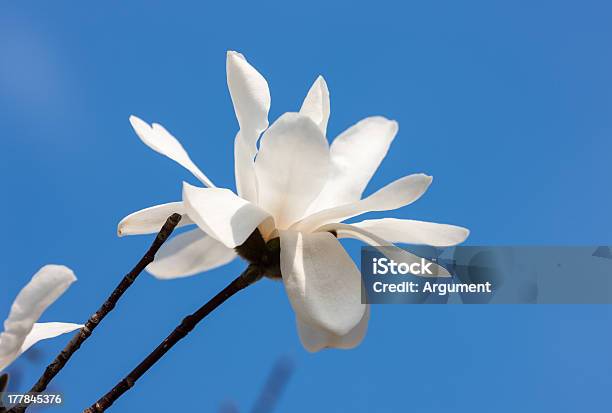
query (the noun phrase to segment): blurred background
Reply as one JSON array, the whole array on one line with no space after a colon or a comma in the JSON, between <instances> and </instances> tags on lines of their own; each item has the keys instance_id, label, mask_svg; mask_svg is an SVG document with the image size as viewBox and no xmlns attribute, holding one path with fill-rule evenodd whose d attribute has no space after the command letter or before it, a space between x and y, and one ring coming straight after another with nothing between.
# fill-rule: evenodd
<instances>
[{"instance_id":1,"label":"blurred background","mask_svg":"<svg viewBox=\"0 0 612 413\"><path fill-rule=\"evenodd\" d=\"M612 4L602 1L333 2L313 0L296 4L278 1L236 2L148 2L3 2L0 6L0 202L1 229L0 319L4 318L18 290L46 263L63 263L73 268L80 280L44 316L43 321L84 322L145 251L152 236L116 238L116 223L128 213L155 204L179 200L182 180L197 183L186 170L150 150L138 140L127 121L130 114L161 123L180 139L192 158L217 185L233 187L233 141L237 126L225 80L225 51L240 50L267 79L272 93L271 121L284 112L297 110L316 75L325 75L332 100L329 139L367 115L384 115L399 121L400 132L366 194L408 173L425 172L434 176L433 186L418 203L386 215L458 224L471 228L471 245L608 245L612 243L612 194L610 190L612 135ZM608 400L612 366L612 312L609 306L449 306L378 305L373 308L368 336L358 349L308 354L299 343L293 314L281 284L266 279L231 299L157 364L112 410L120 412L183 408L187 411L254 411L277 360L291 360L276 412L429 412L602 411ZM187 314L197 308L239 273L245 264L238 262L192 278L163 282L144 274L53 384L65 394L62 411L79 411L92 403L128 372ZM19 390L26 390L70 337L66 336L37 345L38 357L19 361ZM359 243L346 244L357 260Z\"/></svg>"}]
</instances>

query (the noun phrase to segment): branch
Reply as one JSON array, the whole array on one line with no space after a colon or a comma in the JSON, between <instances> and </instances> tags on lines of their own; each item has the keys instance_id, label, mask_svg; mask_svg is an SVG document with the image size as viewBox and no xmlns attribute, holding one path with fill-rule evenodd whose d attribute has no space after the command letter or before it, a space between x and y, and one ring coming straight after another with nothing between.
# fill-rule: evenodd
<instances>
[{"instance_id":1,"label":"branch","mask_svg":"<svg viewBox=\"0 0 612 413\"><path fill-rule=\"evenodd\" d=\"M99 413L103 412L107 409L118 399L134 385L138 379L142 376L176 344L185 337L209 314L235 294L258 280L264 275L260 267L252 264L239 276L214 297L195 312L184 318L180 325L176 327L172 333L133 370L111 390L90 407L86 409L83 413Z\"/></svg>"},{"instance_id":2,"label":"branch","mask_svg":"<svg viewBox=\"0 0 612 413\"><path fill-rule=\"evenodd\" d=\"M34 386L30 389L29 393L38 393L43 392L51 381L61 370L72 356L89 337L98 325L113 309L122 296L145 268L149 264L154 260L155 255L177 226L181 219L181 215L175 213L168 218L156 237L149 249L146 253L136 265L122 280L96 313L91 316L84 326L71 340L67 345L46 369ZM23 404L9 409L9 413L24 413L29 404Z\"/></svg>"},{"instance_id":3,"label":"branch","mask_svg":"<svg viewBox=\"0 0 612 413\"><path fill-rule=\"evenodd\" d=\"M272 370L270 373L265 385L260 394L251 412L254 413L272 413L274 410L282 394L294 371L294 363L292 359L288 357L283 357L276 361Z\"/></svg>"}]
</instances>

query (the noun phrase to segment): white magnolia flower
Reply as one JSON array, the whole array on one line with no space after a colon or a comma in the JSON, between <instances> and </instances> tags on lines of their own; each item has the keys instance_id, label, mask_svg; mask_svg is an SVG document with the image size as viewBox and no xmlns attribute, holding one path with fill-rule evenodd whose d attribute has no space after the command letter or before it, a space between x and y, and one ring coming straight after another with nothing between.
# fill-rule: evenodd
<instances>
[{"instance_id":1,"label":"white magnolia flower","mask_svg":"<svg viewBox=\"0 0 612 413\"><path fill-rule=\"evenodd\" d=\"M52 338L84 327L79 324L51 322L47 323L36 323L47 307L57 300L76 279L74 273L68 267L57 265L46 265L39 270L30 281L20 292L13 303L8 317L4 323L4 330L0 335L0 371L4 370L19 356L40 340Z\"/></svg>"},{"instance_id":2,"label":"white magnolia flower","mask_svg":"<svg viewBox=\"0 0 612 413\"><path fill-rule=\"evenodd\" d=\"M123 219L118 226L119 235L154 233L159 230L168 216L175 212L184 215L180 225L196 224L197 228L174 237L162 249L147 270L158 278L167 279L188 276L228 263L238 254L253 261L245 242L252 235L261 235L271 249L279 254L280 273L271 269L267 276L282 277L291 304L296 313L299 333L304 346L312 352L326 347L351 348L360 343L367 329L370 308L361 302L361 274L337 238L355 238L375 246L389 246L393 243L424 244L435 246L452 246L465 240L469 230L456 226L401 219L376 219L347 224L341 222L367 212L397 209L420 199L433 179L425 174L408 175L361 199L362 193L385 155L398 130L397 123L380 116L366 118L339 135L330 146L326 138L326 129L330 111L329 94L325 79L318 77L309 91L298 113L285 113L268 128L270 97L267 82L238 52L227 52L227 82L240 128L235 138L235 168L237 195L229 189L217 188L192 161L177 139L159 124L150 125L132 115L130 121L141 140L154 150L174 160L192 172L207 188L200 188L184 183L182 201L159 205L136 212ZM418 260L415 256L400 250L402 261ZM449 275L444 269L436 266L439 275Z\"/></svg>"}]
</instances>

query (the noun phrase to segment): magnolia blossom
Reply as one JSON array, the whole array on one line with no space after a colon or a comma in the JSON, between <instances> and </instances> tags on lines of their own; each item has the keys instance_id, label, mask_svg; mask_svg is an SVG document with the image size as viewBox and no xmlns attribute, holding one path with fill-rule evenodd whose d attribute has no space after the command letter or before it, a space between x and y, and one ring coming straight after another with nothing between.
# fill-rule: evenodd
<instances>
[{"instance_id":1,"label":"magnolia blossom","mask_svg":"<svg viewBox=\"0 0 612 413\"><path fill-rule=\"evenodd\" d=\"M76 279L74 273L68 267L57 265L46 265L40 269L18 295L13 304L8 317L4 323L4 330L0 335L0 371L4 370L19 356L40 340L51 338L82 328L81 324L51 322L47 323L36 323L46 308L58 299Z\"/></svg>"},{"instance_id":2,"label":"magnolia blossom","mask_svg":"<svg viewBox=\"0 0 612 413\"><path fill-rule=\"evenodd\" d=\"M156 260L146 269L157 278L166 279L188 276L223 265L234 259L241 246L256 230L271 246L275 242L280 248L280 274L291 304L296 313L299 335L306 349L316 351L326 347L351 348L360 343L366 333L370 310L361 300L361 272L337 239L355 238L373 246L390 246L394 243L423 244L434 246L452 246L465 240L469 230L457 226L401 219L372 219L348 224L343 221L368 212L393 210L410 204L420 198L431 184L432 178L424 174L415 174L403 177L362 199L363 192L388 150L398 130L397 122L378 116L363 119L342 133L328 145L326 132L330 111L329 92L323 76L316 78L298 113L284 113L268 128L270 97L267 81L237 52L227 52L227 82L240 129L235 138L235 170L237 194L228 189L215 187L211 180L194 164L178 140L159 124L149 124L134 116L129 119L137 134L145 144L188 169L205 187L196 187L184 182L182 201L158 205L133 213L122 220L118 227L119 235L156 233L171 213L182 213L181 225L197 224L197 228L176 236L163 246ZM418 257L398 249L397 253L404 262L417 261ZM435 265L437 275L449 275L444 269Z\"/></svg>"}]
</instances>

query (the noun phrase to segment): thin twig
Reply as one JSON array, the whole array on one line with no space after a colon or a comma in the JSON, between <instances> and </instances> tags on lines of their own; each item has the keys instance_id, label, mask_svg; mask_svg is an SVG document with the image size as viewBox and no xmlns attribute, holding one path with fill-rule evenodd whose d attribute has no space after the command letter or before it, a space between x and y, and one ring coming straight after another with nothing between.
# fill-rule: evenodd
<instances>
[{"instance_id":1,"label":"thin twig","mask_svg":"<svg viewBox=\"0 0 612 413\"><path fill-rule=\"evenodd\" d=\"M30 389L29 393L38 393L43 392L54 377L58 374L75 352L79 349L82 344L92 333L99 324L115 306L121 297L134 282L147 265L153 262L155 255L177 226L181 219L181 215L175 213L168 218L156 237L149 249L146 253L136 265L122 280L96 313L93 314L85 324L47 368L34 386ZM27 409L28 404L12 407L8 413L22 413Z\"/></svg>"},{"instance_id":2,"label":"thin twig","mask_svg":"<svg viewBox=\"0 0 612 413\"><path fill-rule=\"evenodd\" d=\"M182 339L186 337L196 326L201 321L208 315L232 296L261 278L263 274L261 268L252 264L239 276L214 297L195 312L184 318L180 325L174 329L175 330L133 370L112 389L95 403L90 407L86 409L83 413L99 413L103 412L107 409L118 399L133 386L140 377L144 374L172 348L176 344Z\"/></svg>"}]
</instances>

